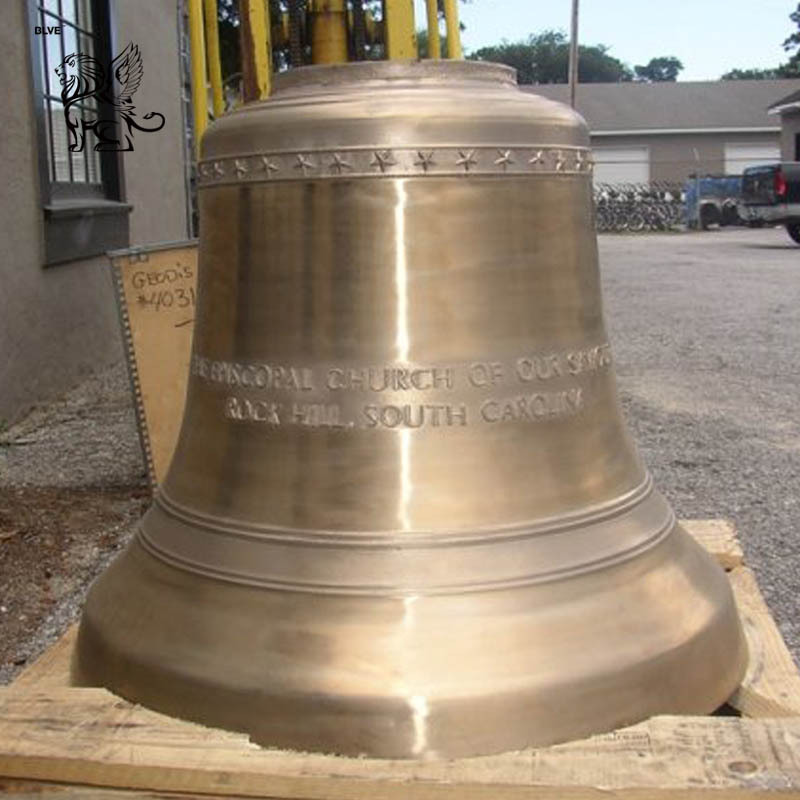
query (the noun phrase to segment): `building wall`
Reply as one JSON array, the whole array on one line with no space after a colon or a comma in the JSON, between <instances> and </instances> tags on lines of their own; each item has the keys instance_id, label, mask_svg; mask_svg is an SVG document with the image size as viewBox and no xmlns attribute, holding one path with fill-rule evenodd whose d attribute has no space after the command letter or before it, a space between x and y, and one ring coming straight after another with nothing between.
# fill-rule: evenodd
<instances>
[{"instance_id":1,"label":"building wall","mask_svg":"<svg viewBox=\"0 0 800 800\"><path fill-rule=\"evenodd\" d=\"M116 0L117 20L117 49L121 50L130 40L138 45L142 54L144 73L142 83L135 97L139 117L154 110L165 115L166 126L156 134L137 134L135 141L135 151L124 155L127 199L134 206L130 220L132 245L178 240L187 238L187 224L184 133L179 57L178 0Z\"/></svg>"},{"instance_id":2,"label":"building wall","mask_svg":"<svg viewBox=\"0 0 800 800\"><path fill-rule=\"evenodd\" d=\"M753 133L731 133L634 135L592 135L592 146L596 148L631 148L646 145L649 151L649 175L651 181L683 182L690 174L699 170L701 174L725 174L725 144L759 144L779 146L780 136L779 132Z\"/></svg>"},{"instance_id":3,"label":"building wall","mask_svg":"<svg viewBox=\"0 0 800 800\"><path fill-rule=\"evenodd\" d=\"M791 161L800 160L800 152L798 152L798 137L800 137L800 112L786 112L781 115L781 156L782 160Z\"/></svg>"},{"instance_id":4,"label":"building wall","mask_svg":"<svg viewBox=\"0 0 800 800\"><path fill-rule=\"evenodd\" d=\"M0 73L0 87L4 158L0 159L0 242L0 282L0 421L11 423L36 403L62 393L88 373L122 358L121 340L109 267L103 256L43 268L43 217L40 200L30 58L27 0L8 0L0 35L4 66ZM165 114L168 123L160 133L137 136L134 153L125 154L126 199L134 206L131 218L131 244L186 238L186 205L184 189L184 162L177 38L177 0L116 0L118 43L138 42L144 55L144 78L136 99L143 114L143 103Z\"/></svg>"}]
</instances>

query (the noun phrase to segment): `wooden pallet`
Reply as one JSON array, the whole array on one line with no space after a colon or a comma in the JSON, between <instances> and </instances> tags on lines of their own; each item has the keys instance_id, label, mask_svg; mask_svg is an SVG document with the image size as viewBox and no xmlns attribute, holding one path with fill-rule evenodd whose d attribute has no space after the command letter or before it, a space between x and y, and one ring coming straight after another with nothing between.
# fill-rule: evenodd
<instances>
[{"instance_id":1,"label":"wooden pallet","mask_svg":"<svg viewBox=\"0 0 800 800\"><path fill-rule=\"evenodd\" d=\"M686 527L727 569L747 634L752 659L746 677L730 703L742 716L660 716L612 733L562 745L477 758L446 761L396 761L348 758L263 749L250 743L245 736L178 721L123 701L105 690L68 687L68 665L75 634L74 628L10 686L0 689L0 777L0 789L19 796L45 793L110 800L166 796L264 797L288 800L516 800L595 800L620 797L630 800L661 800L665 798L800 798L800 676L764 602L751 571L746 567L732 525L718 520L686 522Z\"/></svg>"}]
</instances>

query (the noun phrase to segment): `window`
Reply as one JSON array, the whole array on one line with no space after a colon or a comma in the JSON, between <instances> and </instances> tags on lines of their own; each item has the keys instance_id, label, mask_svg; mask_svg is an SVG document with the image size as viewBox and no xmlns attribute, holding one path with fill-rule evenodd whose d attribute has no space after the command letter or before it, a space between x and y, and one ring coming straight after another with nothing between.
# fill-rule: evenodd
<instances>
[{"instance_id":1,"label":"window","mask_svg":"<svg viewBox=\"0 0 800 800\"><path fill-rule=\"evenodd\" d=\"M125 204L120 153L95 150L96 141L91 133L87 133L82 147L69 148L76 136L68 130L61 93L62 87L56 70L70 54L81 53L107 64L111 58L112 35L109 0L29 0L32 46L34 105L36 115L41 195L44 216L45 264L53 264L91 256L129 245L128 220L129 206ZM71 106L72 118L91 118L98 113L98 100L88 95Z\"/></svg>"}]
</instances>

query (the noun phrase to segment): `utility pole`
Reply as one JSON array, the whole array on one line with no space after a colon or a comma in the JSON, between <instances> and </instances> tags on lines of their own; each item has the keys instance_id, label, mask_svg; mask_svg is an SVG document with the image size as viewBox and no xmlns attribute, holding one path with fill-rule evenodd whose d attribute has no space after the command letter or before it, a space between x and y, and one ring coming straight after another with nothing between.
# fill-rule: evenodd
<instances>
[{"instance_id":1,"label":"utility pole","mask_svg":"<svg viewBox=\"0 0 800 800\"><path fill-rule=\"evenodd\" d=\"M578 82L578 14L579 0L572 0L571 33L570 41L568 78L571 108L575 108L576 102L576 86Z\"/></svg>"}]
</instances>

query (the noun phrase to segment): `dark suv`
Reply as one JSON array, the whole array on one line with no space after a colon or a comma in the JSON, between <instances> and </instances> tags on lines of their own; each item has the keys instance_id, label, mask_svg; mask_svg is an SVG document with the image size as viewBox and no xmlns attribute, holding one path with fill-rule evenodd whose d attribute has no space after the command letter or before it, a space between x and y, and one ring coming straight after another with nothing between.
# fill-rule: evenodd
<instances>
[{"instance_id":1,"label":"dark suv","mask_svg":"<svg viewBox=\"0 0 800 800\"><path fill-rule=\"evenodd\" d=\"M765 224L784 225L791 238L800 245L800 162L783 162L781 163L748 168L743 172L741 200L739 206L739 215L743 220L752 225Z\"/></svg>"}]
</instances>

